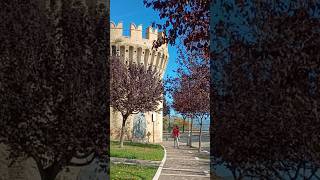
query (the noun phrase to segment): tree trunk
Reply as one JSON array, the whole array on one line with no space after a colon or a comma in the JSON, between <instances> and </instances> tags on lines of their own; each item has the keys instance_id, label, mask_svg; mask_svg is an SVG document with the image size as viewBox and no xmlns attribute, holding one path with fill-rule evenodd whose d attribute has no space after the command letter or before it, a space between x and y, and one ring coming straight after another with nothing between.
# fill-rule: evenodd
<instances>
[{"instance_id":1,"label":"tree trunk","mask_svg":"<svg viewBox=\"0 0 320 180\"><path fill-rule=\"evenodd\" d=\"M46 168L47 169L43 169L42 164L40 162L36 161L37 166L39 171L40 177L41 175L41 180L55 180L57 176L61 169L58 165L57 163L52 164L51 166Z\"/></svg>"},{"instance_id":2,"label":"tree trunk","mask_svg":"<svg viewBox=\"0 0 320 180\"><path fill-rule=\"evenodd\" d=\"M193 129L192 131L193 127L193 118L191 118L191 124L190 135L189 139L190 145L189 143L190 147L192 147L192 133Z\"/></svg>"},{"instance_id":3,"label":"tree trunk","mask_svg":"<svg viewBox=\"0 0 320 180\"><path fill-rule=\"evenodd\" d=\"M124 147L123 146L124 138L125 127L126 121L128 117L127 115L124 115L123 118L121 130L120 143L120 148Z\"/></svg>"},{"instance_id":4,"label":"tree trunk","mask_svg":"<svg viewBox=\"0 0 320 180\"><path fill-rule=\"evenodd\" d=\"M199 139L199 147L198 152L201 152L201 144L202 130L202 118L201 121L200 126Z\"/></svg>"},{"instance_id":5,"label":"tree trunk","mask_svg":"<svg viewBox=\"0 0 320 180\"><path fill-rule=\"evenodd\" d=\"M50 172L45 170L45 172L44 170L41 174L40 172L41 178L41 180L55 180L57 175L59 172L60 171L56 172Z\"/></svg>"},{"instance_id":6,"label":"tree trunk","mask_svg":"<svg viewBox=\"0 0 320 180\"><path fill-rule=\"evenodd\" d=\"M170 134L171 127L170 122L170 113L169 115L168 118L169 116L168 120L169 122L168 129L167 129Z\"/></svg>"},{"instance_id":7,"label":"tree trunk","mask_svg":"<svg viewBox=\"0 0 320 180\"><path fill-rule=\"evenodd\" d=\"M182 131L184 134L185 128L185 119L183 119L183 124Z\"/></svg>"}]
</instances>

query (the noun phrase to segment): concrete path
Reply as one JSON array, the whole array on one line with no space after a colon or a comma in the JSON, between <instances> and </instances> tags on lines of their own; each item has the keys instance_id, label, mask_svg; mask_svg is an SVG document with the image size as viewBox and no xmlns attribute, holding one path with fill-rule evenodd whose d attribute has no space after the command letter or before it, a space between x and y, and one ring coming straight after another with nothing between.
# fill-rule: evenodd
<instances>
[{"instance_id":1,"label":"concrete path","mask_svg":"<svg viewBox=\"0 0 320 180\"><path fill-rule=\"evenodd\" d=\"M161 144L166 148L167 154L167 158L161 173L159 180L210 180L210 166L209 153L205 152L198 153L198 149L186 146L186 143L181 143L179 149L173 147L173 142L171 138L167 141L165 141Z\"/></svg>"}]
</instances>

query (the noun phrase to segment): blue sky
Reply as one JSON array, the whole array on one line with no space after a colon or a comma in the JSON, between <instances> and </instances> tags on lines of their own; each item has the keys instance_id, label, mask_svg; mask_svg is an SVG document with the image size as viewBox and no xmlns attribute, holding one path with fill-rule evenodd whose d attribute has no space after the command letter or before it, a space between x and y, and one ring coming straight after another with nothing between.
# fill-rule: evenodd
<instances>
[{"instance_id":1,"label":"blue sky","mask_svg":"<svg viewBox=\"0 0 320 180\"><path fill-rule=\"evenodd\" d=\"M143 0L111 0L110 3L110 20L117 24L117 23L122 22L123 22L125 35L129 34L130 23L134 23L138 25L142 24L144 30L143 34L145 34L145 31L148 26L151 26L152 22L162 22L159 17L157 12L155 11L151 8L146 8L143 3ZM176 48L169 45L169 58L167 68L164 77L170 76L174 76L174 71L173 71L177 65L176 60L177 55Z\"/></svg>"}]
</instances>

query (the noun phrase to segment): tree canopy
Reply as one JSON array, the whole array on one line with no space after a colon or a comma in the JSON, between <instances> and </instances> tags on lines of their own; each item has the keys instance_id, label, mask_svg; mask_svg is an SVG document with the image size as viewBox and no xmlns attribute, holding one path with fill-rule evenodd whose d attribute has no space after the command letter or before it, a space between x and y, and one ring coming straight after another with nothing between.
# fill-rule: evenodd
<instances>
[{"instance_id":1,"label":"tree canopy","mask_svg":"<svg viewBox=\"0 0 320 180\"><path fill-rule=\"evenodd\" d=\"M225 88L224 93L219 93L218 87L213 95L214 100L212 104L213 109L212 134L212 146L211 153L215 158L214 163L224 163L233 173L236 180L245 177L251 177L271 179L308 179L319 178L316 172L319 168L319 131L318 105L319 91L318 85L319 75L319 54L316 48L320 40L319 35L320 18L311 17L306 9L301 8L292 15L288 14L272 15L261 30L262 35L255 43L249 44L237 38L233 38L229 47L225 51L229 52L230 62L223 66L226 76L224 76Z\"/></svg>"},{"instance_id":2,"label":"tree canopy","mask_svg":"<svg viewBox=\"0 0 320 180\"><path fill-rule=\"evenodd\" d=\"M175 44L177 39L181 39L188 51L196 52L202 56L208 57L209 53L209 32L210 16L209 12L210 4L210 0L191 0L193 1L185 0L144 0L145 7L150 7L159 12L160 19L164 19L164 23L156 24L159 29L164 31L165 36L157 41L155 45L157 47L164 43Z\"/></svg>"},{"instance_id":3,"label":"tree canopy","mask_svg":"<svg viewBox=\"0 0 320 180\"><path fill-rule=\"evenodd\" d=\"M133 114L142 113L150 111L158 111L159 103L163 101L163 87L162 80L160 75L156 69L151 69L146 67L142 64L137 64L130 62L129 64L125 64L122 58L115 56L111 56L111 63L110 100L111 100L110 104L113 108L121 113L122 117L122 127L120 140L121 148L123 145L125 124L129 116Z\"/></svg>"},{"instance_id":4,"label":"tree canopy","mask_svg":"<svg viewBox=\"0 0 320 180\"><path fill-rule=\"evenodd\" d=\"M90 163L97 157L106 158L108 151L108 124L107 98L108 88L107 83L108 73L107 69L108 35L108 23L103 23L108 15L94 16L85 11L85 5L77 1L73 2L62 0L60 9L45 9L44 3L39 1L26 1L14 0L0 2L1 11L0 38L1 42L0 49L0 130L0 141L9 147L11 160L15 160L19 157L32 157L37 164L42 179L54 179L58 173L63 168L70 165L85 165ZM89 158L81 163L74 161L84 158Z\"/></svg>"}]
</instances>

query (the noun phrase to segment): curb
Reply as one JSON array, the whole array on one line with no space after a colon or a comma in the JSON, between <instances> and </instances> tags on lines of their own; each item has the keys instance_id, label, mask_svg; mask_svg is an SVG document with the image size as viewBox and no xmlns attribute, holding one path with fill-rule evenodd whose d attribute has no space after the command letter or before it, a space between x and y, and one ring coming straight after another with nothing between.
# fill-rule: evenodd
<instances>
[{"instance_id":1,"label":"curb","mask_svg":"<svg viewBox=\"0 0 320 180\"><path fill-rule=\"evenodd\" d=\"M162 170L165 162L166 160L166 153L167 155L166 150L164 146L160 144L163 148L164 150L164 156L161 162L157 171L152 180L158 180L160 176Z\"/></svg>"},{"instance_id":2,"label":"curb","mask_svg":"<svg viewBox=\"0 0 320 180\"><path fill-rule=\"evenodd\" d=\"M119 158L117 157L110 157L110 161L113 163L117 164L121 164L136 165L141 165L145 166L158 167L161 162L161 161L142 160L138 159Z\"/></svg>"}]
</instances>

